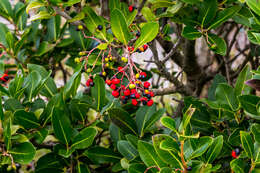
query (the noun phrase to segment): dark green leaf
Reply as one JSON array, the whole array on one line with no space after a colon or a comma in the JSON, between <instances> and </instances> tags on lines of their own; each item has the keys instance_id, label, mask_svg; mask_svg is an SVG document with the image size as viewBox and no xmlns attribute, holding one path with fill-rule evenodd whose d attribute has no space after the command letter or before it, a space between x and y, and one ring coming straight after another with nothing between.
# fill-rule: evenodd
<instances>
[{"instance_id":1,"label":"dark green leaf","mask_svg":"<svg viewBox=\"0 0 260 173\"><path fill-rule=\"evenodd\" d=\"M250 137L250 133L244 131L240 131L240 133L241 143L244 150L247 154L249 158L253 158L254 152L254 145L251 135Z\"/></svg>"},{"instance_id":2,"label":"dark green leaf","mask_svg":"<svg viewBox=\"0 0 260 173\"><path fill-rule=\"evenodd\" d=\"M246 0L247 5L251 8L249 9L251 9L257 14L260 16L260 2L257 0Z\"/></svg>"},{"instance_id":3,"label":"dark green leaf","mask_svg":"<svg viewBox=\"0 0 260 173\"><path fill-rule=\"evenodd\" d=\"M258 32L253 31L249 31L247 32L248 38L252 43L260 45L260 33Z\"/></svg>"},{"instance_id":4,"label":"dark green leaf","mask_svg":"<svg viewBox=\"0 0 260 173\"><path fill-rule=\"evenodd\" d=\"M227 46L225 40L214 34L208 34L208 40L210 44L211 45L207 45L210 46L210 49L218 54L225 56L223 55L225 55L227 50Z\"/></svg>"},{"instance_id":5,"label":"dark green leaf","mask_svg":"<svg viewBox=\"0 0 260 173\"><path fill-rule=\"evenodd\" d=\"M18 124L24 127L24 128L30 130L28 129L36 128L40 127L40 123L39 125L38 120L35 115L35 114L31 112L27 112L23 110L19 110L14 113L14 123Z\"/></svg>"},{"instance_id":6,"label":"dark green leaf","mask_svg":"<svg viewBox=\"0 0 260 173\"><path fill-rule=\"evenodd\" d=\"M160 109L153 114L150 118L145 124L144 130L145 128L145 130L150 128L151 126L155 124L156 120L157 122L165 112L166 110L162 108L163 109Z\"/></svg>"},{"instance_id":7,"label":"dark green leaf","mask_svg":"<svg viewBox=\"0 0 260 173\"><path fill-rule=\"evenodd\" d=\"M223 143L223 136L221 136L223 135L219 136L215 138L214 139L212 144L209 148L206 154L206 159L207 163L211 163L217 158L220 153L222 149Z\"/></svg>"},{"instance_id":8,"label":"dark green leaf","mask_svg":"<svg viewBox=\"0 0 260 173\"><path fill-rule=\"evenodd\" d=\"M92 143L94 139L97 134L97 130L95 128L89 127L84 129L81 132L72 139L72 143L71 148L80 149L84 149L90 146Z\"/></svg>"},{"instance_id":9,"label":"dark green leaf","mask_svg":"<svg viewBox=\"0 0 260 173\"><path fill-rule=\"evenodd\" d=\"M196 29L190 26L185 26L182 31L182 36L190 40L194 40L202 36L202 34Z\"/></svg>"},{"instance_id":10,"label":"dark green leaf","mask_svg":"<svg viewBox=\"0 0 260 173\"><path fill-rule=\"evenodd\" d=\"M95 106L97 111L101 111L103 107L104 107L107 102L106 97L105 83L104 81L101 77L97 75L94 79L94 82L95 86L91 88L91 93L92 97L95 99L94 108Z\"/></svg>"},{"instance_id":11,"label":"dark green leaf","mask_svg":"<svg viewBox=\"0 0 260 173\"><path fill-rule=\"evenodd\" d=\"M161 121L162 125L172 130L173 132L178 133L176 129L176 125L174 119L173 119L169 117L165 116L166 117L162 117L160 121Z\"/></svg>"},{"instance_id":12,"label":"dark green leaf","mask_svg":"<svg viewBox=\"0 0 260 173\"><path fill-rule=\"evenodd\" d=\"M255 141L257 141L260 145L260 124L254 123L251 127L251 131L254 136Z\"/></svg>"},{"instance_id":13,"label":"dark green leaf","mask_svg":"<svg viewBox=\"0 0 260 173\"><path fill-rule=\"evenodd\" d=\"M35 155L36 151L33 145L29 142L23 142L25 143L20 143L16 145L15 144L9 152L12 156L15 162L23 164L27 164L31 162L33 159Z\"/></svg>"},{"instance_id":14,"label":"dark green leaf","mask_svg":"<svg viewBox=\"0 0 260 173\"><path fill-rule=\"evenodd\" d=\"M246 82L247 75L249 72L249 67L247 64L247 67L246 65L240 73L237 79L235 86L235 95L237 96L241 95L245 85L245 80Z\"/></svg>"},{"instance_id":15,"label":"dark green leaf","mask_svg":"<svg viewBox=\"0 0 260 173\"><path fill-rule=\"evenodd\" d=\"M201 24L202 28L210 22L215 16L217 11L218 3L217 5L217 0L204 0L201 4L199 10L199 18L198 18Z\"/></svg>"},{"instance_id":16,"label":"dark green leaf","mask_svg":"<svg viewBox=\"0 0 260 173\"><path fill-rule=\"evenodd\" d=\"M239 100L243 109L244 109L245 113L251 117L256 119L260 119L260 111L259 113L257 105L260 103L260 97L253 95L241 95L243 96L239 96Z\"/></svg>"},{"instance_id":17,"label":"dark green leaf","mask_svg":"<svg viewBox=\"0 0 260 173\"><path fill-rule=\"evenodd\" d=\"M231 161L230 164L232 171L234 171L236 173L244 173L244 169L245 169L243 166L244 164L242 160L238 159L235 159Z\"/></svg>"},{"instance_id":18,"label":"dark green leaf","mask_svg":"<svg viewBox=\"0 0 260 173\"><path fill-rule=\"evenodd\" d=\"M137 157L138 156L138 152L136 148L129 142L125 140L121 140L117 142L117 146L118 150L124 157L130 161Z\"/></svg>"}]
</instances>

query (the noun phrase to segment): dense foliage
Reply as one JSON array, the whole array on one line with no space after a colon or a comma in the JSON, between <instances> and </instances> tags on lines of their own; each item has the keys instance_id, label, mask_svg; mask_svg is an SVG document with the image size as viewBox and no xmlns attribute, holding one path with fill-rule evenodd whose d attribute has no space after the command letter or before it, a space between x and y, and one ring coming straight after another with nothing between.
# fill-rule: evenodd
<instances>
[{"instance_id":1,"label":"dense foliage","mask_svg":"<svg viewBox=\"0 0 260 173\"><path fill-rule=\"evenodd\" d=\"M21 0L11 5L9 0L0 0L0 16L9 25L0 22L0 69L1 75L0 96L0 172L19 172L54 173L65 172L92 173L113 172L146 173L158 172L162 173L181 172L205 173L214 172L255 173L260 172L260 59L260 0L151 0L129 1L111 0L107 1L85 0Z\"/></svg>"}]
</instances>

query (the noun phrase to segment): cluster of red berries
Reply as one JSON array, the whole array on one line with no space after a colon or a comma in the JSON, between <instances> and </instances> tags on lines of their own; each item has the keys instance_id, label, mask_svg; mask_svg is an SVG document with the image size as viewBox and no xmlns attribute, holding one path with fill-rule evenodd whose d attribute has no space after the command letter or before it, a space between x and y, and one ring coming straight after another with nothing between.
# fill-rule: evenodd
<instances>
[{"instance_id":1,"label":"cluster of red berries","mask_svg":"<svg viewBox=\"0 0 260 173\"><path fill-rule=\"evenodd\" d=\"M121 102L124 104L128 103L129 100L131 100L132 105L136 106L142 103L142 105L152 106L153 104L153 100L151 99L154 95L155 94L151 91L149 91L150 83L147 81L146 81L142 83L141 81L137 80L135 82L131 82L126 86L122 84L122 80L119 79L115 77L111 79L112 80L108 79L106 80L106 84L113 90L112 93L112 94L115 98L119 98L120 97ZM136 75L137 78L139 79L143 79L146 77L146 73L145 72L141 72L141 73ZM119 72L125 73L124 72L123 70L121 66L121 68L118 68Z\"/></svg>"},{"instance_id":2,"label":"cluster of red berries","mask_svg":"<svg viewBox=\"0 0 260 173\"><path fill-rule=\"evenodd\" d=\"M86 86L91 87L95 86L94 85L93 78L92 75L86 82Z\"/></svg>"},{"instance_id":3,"label":"cluster of red berries","mask_svg":"<svg viewBox=\"0 0 260 173\"><path fill-rule=\"evenodd\" d=\"M240 152L240 149L238 148L234 148L236 149L232 150L231 154L234 159L235 159L239 156Z\"/></svg>"},{"instance_id":4,"label":"cluster of red berries","mask_svg":"<svg viewBox=\"0 0 260 173\"><path fill-rule=\"evenodd\" d=\"M136 52L141 53L141 52L145 52L148 48L148 45L144 44L146 45L144 45L136 50ZM133 53L134 49L134 47L129 46L128 49L129 52Z\"/></svg>"}]
</instances>

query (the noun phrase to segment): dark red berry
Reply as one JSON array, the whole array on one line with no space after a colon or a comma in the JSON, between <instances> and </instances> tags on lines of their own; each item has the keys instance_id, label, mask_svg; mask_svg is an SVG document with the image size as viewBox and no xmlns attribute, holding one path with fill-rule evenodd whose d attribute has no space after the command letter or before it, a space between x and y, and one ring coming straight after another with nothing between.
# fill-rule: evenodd
<instances>
[{"instance_id":1,"label":"dark red berry","mask_svg":"<svg viewBox=\"0 0 260 173\"><path fill-rule=\"evenodd\" d=\"M133 94L135 94L137 92L136 89L131 89L130 93Z\"/></svg>"},{"instance_id":2,"label":"dark red berry","mask_svg":"<svg viewBox=\"0 0 260 173\"><path fill-rule=\"evenodd\" d=\"M115 84L115 85L120 83L120 80L116 78L114 78L113 80L112 78L112 83Z\"/></svg>"},{"instance_id":3,"label":"dark red berry","mask_svg":"<svg viewBox=\"0 0 260 173\"><path fill-rule=\"evenodd\" d=\"M101 31L103 28L103 26L102 25L98 25L97 29Z\"/></svg>"},{"instance_id":4,"label":"dark red berry","mask_svg":"<svg viewBox=\"0 0 260 173\"><path fill-rule=\"evenodd\" d=\"M132 5L128 7L129 11L130 12L131 12L135 9L134 8Z\"/></svg>"},{"instance_id":5,"label":"dark red berry","mask_svg":"<svg viewBox=\"0 0 260 173\"><path fill-rule=\"evenodd\" d=\"M127 88L124 92L125 97L126 96L129 96L130 94L130 90L128 89Z\"/></svg>"},{"instance_id":6,"label":"dark red berry","mask_svg":"<svg viewBox=\"0 0 260 173\"><path fill-rule=\"evenodd\" d=\"M115 90L113 92L112 90L112 95L116 98L120 97L119 96L119 92Z\"/></svg>"},{"instance_id":7,"label":"dark red berry","mask_svg":"<svg viewBox=\"0 0 260 173\"><path fill-rule=\"evenodd\" d=\"M117 88L115 84L111 84L110 87L113 91L114 90Z\"/></svg>"},{"instance_id":8,"label":"dark red berry","mask_svg":"<svg viewBox=\"0 0 260 173\"><path fill-rule=\"evenodd\" d=\"M136 99L132 99L132 105L137 106L138 105L138 101Z\"/></svg>"},{"instance_id":9,"label":"dark red berry","mask_svg":"<svg viewBox=\"0 0 260 173\"><path fill-rule=\"evenodd\" d=\"M154 97L154 94L151 90L150 95L152 97Z\"/></svg>"},{"instance_id":10,"label":"dark red berry","mask_svg":"<svg viewBox=\"0 0 260 173\"><path fill-rule=\"evenodd\" d=\"M150 83L146 81L147 82L144 82L143 86L144 84L144 88L149 88L150 87Z\"/></svg>"},{"instance_id":11,"label":"dark red berry","mask_svg":"<svg viewBox=\"0 0 260 173\"><path fill-rule=\"evenodd\" d=\"M106 80L106 84L110 86L112 83L112 81L110 80Z\"/></svg>"},{"instance_id":12,"label":"dark red berry","mask_svg":"<svg viewBox=\"0 0 260 173\"><path fill-rule=\"evenodd\" d=\"M140 94L138 93L136 93L135 96L135 98L139 99L140 98Z\"/></svg>"},{"instance_id":13,"label":"dark red berry","mask_svg":"<svg viewBox=\"0 0 260 173\"><path fill-rule=\"evenodd\" d=\"M238 157L238 156L234 150L233 149L231 154L234 159Z\"/></svg>"},{"instance_id":14,"label":"dark red berry","mask_svg":"<svg viewBox=\"0 0 260 173\"><path fill-rule=\"evenodd\" d=\"M152 106L153 104L153 100L150 100L147 102L147 106Z\"/></svg>"},{"instance_id":15,"label":"dark red berry","mask_svg":"<svg viewBox=\"0 0 260 173\"><path fill-rule=\"evenodd\" d=\"M148 49L148 45L145 44L143 47L145 51L146 50Z\"/></svg>"},{"instance_id":16,"label":"dark red berry","mask_svg":"<svg viewBox=\"0 0 260 173\"><path fill-rule=\"evenodd\" d=\"M123 71L123 67L118 67L118 71L122 73Z\"/></svg>"},{"instance_id":17,"label":"dark red berry","mask_svg":"<svg viewBox=\"0 0 260 173\"><path fill-rule=\"evenodd\" d=\"M140 75L146 77L147 76L146 72L141 72Z\"/></svg>"}]
</instances>

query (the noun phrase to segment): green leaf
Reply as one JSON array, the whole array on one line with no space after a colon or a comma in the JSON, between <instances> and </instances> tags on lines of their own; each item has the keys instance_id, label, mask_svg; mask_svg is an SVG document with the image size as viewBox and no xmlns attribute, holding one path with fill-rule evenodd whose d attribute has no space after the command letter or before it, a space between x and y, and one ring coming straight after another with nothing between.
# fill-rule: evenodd
<instances>
[{"instance_id":1,"label":"green leaf","mask_svg":"<svg viewBox=\"0 0 260 173\"><path fill-rule=\"evenodd\" d=\"M254 136L255 142L256 140L259 144L260 142L260 124L254 123L253 125L252 123L251 130L251 131Z\"/></svg>"},{"instance_id":2,"label":"green leaf","mask_svg":"<svg viewBox=\"0 0 260 173\"><path fill-rule=\"evenodd\" d=\"M94 10L89 6L85 6L83 9L83 11L85 14L85 19L84 21L88 30L97 37L102 39L105 40L106 40L106 30L104 22L102 18L96 14ZM100 32L97 28L100 24L103 27L101 31Z\"/></svg>"},{"instance_id":3,"label":"green leaf","mask_svg":"<svg viewBox=\"0 0 260 173\"><path fill-rule=\"evenodd\" d=\"M170 136L166 135L162 136L165 138L161 140L160 144L159 148L160 146L160 149L167 150L175 150L176 152L180 152L180 148L178 143L177 143L176 139Z\"/></svg>"},{"instance_id":4,"label":"green leaf","mask_svg":"<svg viewBox=\"0 0 260 173\"><path fill-rule=\"evenodd\" d=\"M252 43L260 45L260 33L259 32L249 31L247 33L248 38Z\"/></svg>"},{"instance_id":5,"label":"green leaf","mask_svg":"<svg viewBox=\"0 0 260 173\"><path fill-rule=\"evenodd\" d=\"M33 97L34 97L33 93L35 90L40 84L42 79L40 74L36 71L33 71L25 78L24 85L27 86L25 90L25 93L29 102L31 102Z\"/></svg>"},{"instance_id":6,"label":"green leaf","mask_svg":"<svg viewBox=\"0 0 260 173\"><path fill-rule=\"evenodd\" d=\"M138 137L131 134L129 134L125 135L125 136L127 140L128 141L136 148L137 148L138 142Z\"/></svg>"},{"instance_id":7,"label":"green leaf","mask_svg":"<svg viewBox=\"0 0 260 173\"><path fill-rule=\"evenodd\" d=\"M209 23L210 23L215 16L216 14L218 5L217 0L204 0L201 4L199 8L199 16L198 20L200 21L201 25L202 28Z\"/></svg>"},{"instance_id":8,"label":"green leaf","mask_svg":"<svg viewBox=\"0 0 260 173\"><path fill-rule=\"evenodd\" d=\"M13 35L10 31L8 32L7 32L6 36L5 34L6 39L9 49L13 50L14 48L14 39Z\"/></svg>"},{"instance_id":9,"label":"green leaf","mask_svg":"<svg viewBox=\"0 0 260 173\"><path fill-rule=\"evenodd\" d=\"M240 136L240 129L238 128L234 130L231 134L228 139L228 143L232 144L234 146L240 146L241 145Z\"/></svg>"},{"instance_id":10,"label":"green leaf","mask_svg":"<svg viewBox=\"0 0 260 173\"><path fill-rule=\"evenodd\" d=\"M134 163L132 165L131 163L128 169L128 173L144 173L146 169L146 166L144 164Z\"/></svg>"},{"instance_id":11,"label":"green leaf","mask_svg":"<svg viewBox=\"0 0 260 173\"><path fill-rule=\"evenodd\" d=\"M214 138L213 142L209 148L206 154L206 162L208 163L212 163L217 157L220 153L222 149L223 143L223 136L221 135L219 136L215 138Z\"/></svg>"},{"instance_id":12,"label":"green leaf","mask_svg":"<svg viewBox=\"0 0 260 173\"><path fill-rule=\"evenodd\" d=\"M145 19L149 22L151 21L155 21L156 19L156 17L153 13L150 8L146 7L143 7L141 11L141 12Z\"/></svg>"},{"instance_id":13,"label":"green leaf","mask_svg":"<svg viewBox=\"0 0 260 173\"><path fill-rule=\"evenodd\" d=\"M14 113L14 121L15 123L20 125L24 127L24 128L28 130L31 129L40 127L40 123L39 125L38 120L33 112L27 112L23 110L19 110Z\"/></svg>"},{"instance_id":14,"label":"green leaf","mask_svg":"<svg viewBox=\"0 0 260 173\"><path fill-rule=\"evenodd\" d=\"M123 14L120 10L116 9L114 9L111 14L111 28L113 33L119 41L123 43L125 45L127 45L129 40L130 40L131 36L128 29L126 22L126 20Z\"/></svg>"},{"instance_id":15,"label":"green leaf","mask_svg":"<svg viewBox=\"0 0 260 173\"><path fill-rule=\"evenodd\" d=\"M101 50L103 50L107 49L108 43L102 43L98 45L97 48Z\"/></svg>"},{"instance_id":16,"label":"green leaf","mask_svg":"<svg viewBox=\"0 0 260 173\"><path fill-rule=\"evenodd\" d=\"M104 106L105 106L107 102L106 95L105 83L104 81L100 76L96 75L95 79L94 77L94 82L95 86L91 88L91 96L95 99L94 106L94 108L95 106L97 111L101 111Z\"/></svg>"},{"instance_id":17,"label":"green leaf","mask_svg":"<svg viewBox=\"0 0 260 173\"><path fill-rule=\"evenodd\" d=\"M16 99L11 98L7 100L6 100L4 104L5 111L6 110L8 111L9 110L13 112L14 112L20 109L24 109L23 105Z\"/></svg>"},{"instance_id":18,"label":"green leaf","mask_svg":"<svg viewBox=\"0 0 260 173\"><path fill-rule=\"evenodd\" d=\"M85 151L84 154L85 155L95 163L101 163L99 164L108 163L117 163L121 158L121 156L117 153L116 153L109 149L97 146L92 148L91 148Z\"/></svg>"},{"instance_id":19,"label":"green leaf","mask_svg":"<svg viewBox=\"0 0 260 173\"><path fill-rule=\"evenodd\" d=\"M62 157L58 155L53 153L54 152L49 152L51 153L48 153L39 158L39 160L37 162L35 170L36 170L36 173L44 173L46 171L50 173L60 173L64 171L62 171L63 165L62 166L63 162L62 164L63 159ZM52 172L52 170L53 170L55 171ZM49 171L50 169L51 171Z\"/></svg>"},{"instance_id":20,"label":"green leaf","mask_svg":"<svg viewBox=\"0 0 260 173\"><path fill-rule=\"evenodd\" d=\"M223 23L225 22L236 14L241 8L241 6L237 5L233 5L235 6L232 6L228 8L226 8L220 12L218 12L216 17L211 24L208 29L208 30L217 28L219 26Z\"/></svg>"},{"instance_id":21,"label":"green leaf","mask_svg":"<svg viewBox=\"0 0 260 173\"><path fill-rule=\"evenodd\" d=\"M137 135L137 128L135 122L132 118L127 112L122 109L116 108L112 108L108 110L109 115L113 123L117 125L119 127L124 131L127 133L131 133Z\"/></svg>"},{"instance_id":22,"label":"green leaf","mask_svg":"<svg viewBox=\"0 0 260 173\"><path fill-rule=\"evenodd\" d=\"M70 103L70 107L69 107L73 116L74 117L79 120L83 123L85 123L85 119L87 115L87 113L89 110L89 108L92 108L91 102L92 100L92 98L88 96L84 96L84 98L80 99L72 99Z\"/></svg>"},{"instance_id":23,"label":"green leaf","mask_svg":"<svg viewBox=\"0 0 260 173\"><path fill-rule=\"evenodd\" d=\"M250 8L251 9L257 14L260 16L260 2L257 0L246 0L246 3Z\"/></svg>"},{"instance_id":24,"label":"green leaf","mask_svg":"<svg viewBox=\"0 0 260 173\"><path fill-rule=\"evenodd\" d=\"M205 153L208 148L209 148L213 141L214 140L210 137L205 136L203 137L202 137L196 140L197 139L189 139L194 142L195 142L196 146L196 148L194 148L194 150L188 160L198 157Z\"/></svg>"},{"instance_id":25,"label":"green leaf","mask_svg":"<svg viewBox=\"0 0 260 173\"><path fill-rule=\"evenodd\" d=\"M35 155L36 151L33 145L29 142L23 142L25 143L20 143L16 145L15 144L9 152L12 156L14 160L14 162L16 162L22 164L26 164L30 163L33 159Z\"/></svg>"},{"instance_id":26,"label":"green leaf","mask_svg":"<svg viewBox=\"0 0 260 173\"><path fill-rule=\"evenodd\" d=\"M149 120L145 123L145 127L144 128L145 130L150 128L151 127L157 122L155 121L158 121L165 112L166 110L163 108L160 109L151 116Z\"/></svg>"},{"instance_id":27,"label":"green leaf","mask_svg":"<svg viewBox=\"0 0 260 173\"><path fill-rule=\"evenodd\" d=\"M179 128L179 132L185 131L186 129L186 128L190 122L190 120L192 116L196 110L196 108L192 108L191 106L193 105L190 105L190 106L185 112L183 116L183 118L181 124Z\"/></svg>"},{"instance_id":28,"label":"green leaf","mask_svg":"<svg viewBox=\"0 0 260 173\"><path fill-rule=\"evenodd\" d=\"M52 124L54 132L54 133L57 139L67 146L68 146L71 139L72 134L73 130L71 127L70 122L65 112L58 108L54 108L52 118Z\"/></svg>"},{"instance_id":29,"label":"green leaf","mask_svg":"<svg viewBox=\"0 0 260 173\"><path fill-rule=\"evenodd\" d=\"M2 95L0 92L0 121L3 121L4 119L3 105L2 102Z\"/></svg>"},{"instance_id":30,"label":"green leaf","mask_svg":"<svg viewBox=\"0 0 260 173\"><path fill-rule=\"evenodd\" d=\"M39 13L34 15L30 17L29 22L36 21L34 20L48 19L52 17L53 16L46 11L40 11Z\"/></svg>"},{"instance_id":31,"label":"green leaf","mask_svg":"<svg viewBox=\"0 0 260 173\"><path fill-rule=\"evenodd\" d=\"M97 130L95 128L89 127L87 128L86 128L80 131L81 132L72 139L72 143L71 148L80 149L84 149L88 147L93 143L94 139L97 134Z\"/></svg>"},{"instance_id":32,"label":"green leaf","mask_svg":"<svg viewBox=\"0 0 260 173\"><path fill-rule=\"evenodd\" d=\"M170 117L164 116L166 117L162 117L160 121L161 121L162 125L172 130L173 132L178 133L176 129L176 127L175 120Z\"/></svg>"},{"instance_id":33,"label":"green leaf","mask_svg":"<svg viewBox=\"0 0 260 173\"><path fill-rule=\"evenodd\" d=\"M1 0L0 3L0 9L4 11L6 13L11 17L13 17L13 12L11 4L9 0Z\"/></svg>"},{"instance_id":34,"label":"green leaf","mask_svg":"<svg viewBox=\"0 0 260 173\"><path fill-rule=\"evenodd\" d=\"M57 87L53 79L52 78L48 78L46 82L45 82L43 87L41 91L40 92L43 96L50 97L54 96L57 92ZM27 67L28 68L30 72L35 71L39 72L42 78L46 78L48 76L48 72L45 69L45 68L39 65L33 64L28 64Z\"/></svg>"},{"instance_id":35,"label":"green leaf","mask_svg":"<svg viewBox=\"0 0 260 173\"><path fill-rule=\"evenodd\" d=\"M221 83L223 84L219 84L216 89L216 96L217 102L221 105L226 105L230 107L231 109L231 110L235 111L239 108L239 104L233 88L227 84L225 84Z\"/></svg>"},{"instance_id":36,"label":"green leaf","mask_svg":"<svg viewBox=\"0 0 260 173\"><path fill-rule=\"evenodd\" d=\"M139 107L139 108L136 113L136 122L138 131L140 136L143 136L144 134L144 130L146 122L148 121L155 112L156 110L156 106L154 105L150 107L149 106L145 106Z\"/></svg>"},{"instance_id":37,"label":"green leaf","mask_svg":"<svg viewBox=\"0 0 260 173\"><path fill-rule=\"evenodd\" d=\"M129 142L125 140L121 140L117 142L117 146L118 150L126 159L130 161L134 159L138 156L138 152L136 148Z\"/></svg>"},{"instance_id":38,"label":"green leaf","mask_svg":"<svg viewBox=\"0 0 260 173\"><path fill-rule=\"evenodd\" d=\"M116 7L116 9L120 9L120 0L109 0L109 7L111 13Z\"/></svg>"},{"instance_id":39,"label":"green leaf","mask_svg":"<svg viewBox=\"0 0 260 173\"><path fill-rule=\"evenodd\" d=\"M60 33L61 17L57 15L52 17L47 21L47 34L46 32L48 40L48 41L52 42L53 41L57 41L58 38Z\"/></svg>"},{"instance_id":40,"label":"green leaf","mask_svg":"<svg viewBox=\"0 0 260 173\"><path fill-rule=\"evenodd\" d=\"M242 160L238 159L235 159L231 161L230 164L232 171L234 171L236 173L244 173L244 169L245 169L243 166L244 164Z\"/></svg>"},{"instance_id":41,"label":"green leaf","mask_svg":"<svg viewBox=\"0 0 260 173\"><path fill-rule=\"evenodd\" d=\"M136 40L135 45L135 51L138 48L151 41L156 37L159 31L159 24L156 22L148 22L143 25L141 29L141 33L140 37Z\"/></svg>"},{"instance_id":42,"label":"green leaf","mask_svg":"<svg viewBox=\"0 0 260 173\"><path fill-rule=\"evenodd\" d=\"M85 16L84 12L81 12L79 13L74 17L73 18L68 20L68 22L74 22L79 21L85 18Z\"/></svg>"},{"instance_id":43,"label":"green leaf","mask_svg":"<svg viewBox=\"0 0 260 173\"><path fill-rule=\"evenodd\" d=\"M215 95L216 89L218 85L218 84L222 83L226 83L227 82L224 76L223 76L219 74L217 74L214 78L212 83L208 91L208 99L212 101L216 100Z\"/></svg>"},{"instance_id":44,"label":"green leaf","mask_svg":"<svg viewBox=\"0 0 260 173\"><path fill-rule=\"evenodd\" d=\"M156 166L160 168L165 167L166 165L160 158L157 154L152 144L139 140L138 143L138 149L140 156L142 160L145 164L148 167L152 166Z\"/></svg>"},{"instance_id":45,"label":"green leaf","mask_svg":"<svg viewBox=\"0 0 260 173\"><path fill-rule=\"evenodd\" d=\"M250 133L244 131L240 131L240 135L241 141L242 146L245 152L247 153L248 157L252 159L254 155L254 145L251 135L250 137Z\"/></svg>"},{"instance_id":46,"label":"green leaf","mask_svg":"<svg viewBox=\"0 0 260 173\"><path fill-rule=\"evenodd\" d=\"M120 140L121 140L125 137L124 136L122 132L119 127L117 127L114 123L110 123L109 130L110 136L112 140L115 144Z\"/></svg>"},{"instance_id":47,"label":"green leaf","mask_svg":"<svg viewBox=\"0 0 260 173\"><path fill-rule=\"evenodd\" d=\"M30 10L38 8L43 7L46 5L42 2L37 0L33 1L29 1L31 2L27 5L26 10L27 15L29 13L29 9Z\"/></svg>"},{"instance_id":48,"label":"green leaf","mask_svg":"<svg viewBox=\"0 0 260 173\"><path fill-rule=\"evenodd\" d=\"M260 102L260 97L253 95L241 95L243 96L239 96L238 98L240 102L242 107L244 110L246 114L255 119L256 119L260 120L260 111L259 113L257 105L258 106Z\"/></svg>"},{"instance_id":49,"label":"green leaf","mask_svg":"<svg viewBox=\"0 0 260 173\"><path fill-rule=\"evenodd\" d=\"M182 31L182 36L190 40L194 40L202 36L202 34L196 29L190 26L185 26Z\"/></svg>"},{"instance_id":50,"label":"green leaf","mask_svg":"<svg viewBox=\"0 0 260 173\"><path fill-rule=\"evenodd\" d=\"M249 72L249 67L247 64L240 73L236 81L235 88L235 95L237 96L241 95L243 90L245 86L245 82L248 74Z\"/></svg>"},{"instance_id":51,"label":"green leaf","mask_svg":"<svg viewBox=\"0 0 260 173\"><path fill-rule=\"evenodd\" d=\"M226 56L227 46L225 40L214 34L208 34L208 40L210 44L208 44L208 45L212 51L216 52L216 53L224 56L225 54Z\"/></svg>"},{"instance_id":52,"label":"green leaf","mask_svg":"<svg viewBox=\"0 0 260 173\"><path fill-rule=\"evenodd\" d=\"M160 159L166 163L171 165L172 167L181 168L182 168L181 158L179 157L178 153L174 150L164 150L160 148L161 141L165 140L165 138L168 138L168 135L161 134L159 135L155 135L152 137L153 143L154 148Z\"/></svg>"},{"instance_id":53,"label":"green leaf","mask_svg":"<svg viewBox=\"0 0 260 173\"><path fill-rule=\"evenodd\" d=\"M181 0L184 2L190 4L195 4L200 2L200 0Z\"/></svg>"},{"instance_id":54,"label":"green leaf","mask_svg":"<svg viewBox=\"0 0 260 173\"><path fill-rule=\"evenodd\" d=\"M176 2L175 2L171 0L153 0L151 1L152 5L152 10L159 8L166 7L170 7L174 5L175 5Z\"/></svg>"},{"instance_id":55,"label":"green leaf","mask_svg":"<svg viewBox=\"0 0 260 173\"><path fill-rule=\"evenodd\" d=\"M12 126L12 122L11 118L8 118L3 124L2 122L3 133L3 137L4 143L6 147L6 149L8 152L11 147L12 143L11 144L12 131L11 127L14 127Z\"/></svg>"},{"instance_id":56,"label":"green leaf","mask_svg":"<svg viewBox=\"0 0 260 173\"><path fill-rule=\"evenodd\" d=\"M80 65L75 71L73 75L71 77L67 82L64 87L63 98L65 100L71 96L75 96L79 85L80 85L81 78L81 74L82 66L84 65Z\"/></svg>"},{"instance_id":57,"label":"green leaf","mask_svg":"<svg viewBox=\"0 0 260 173\"><path fill-rule=\"evenodd\" d=\"M132 11L134 12L129 13L127 17L126 18L127 26L128 26L133 23L134 20L138 12L137 10Z\"/></svg>"}]
</instances>

